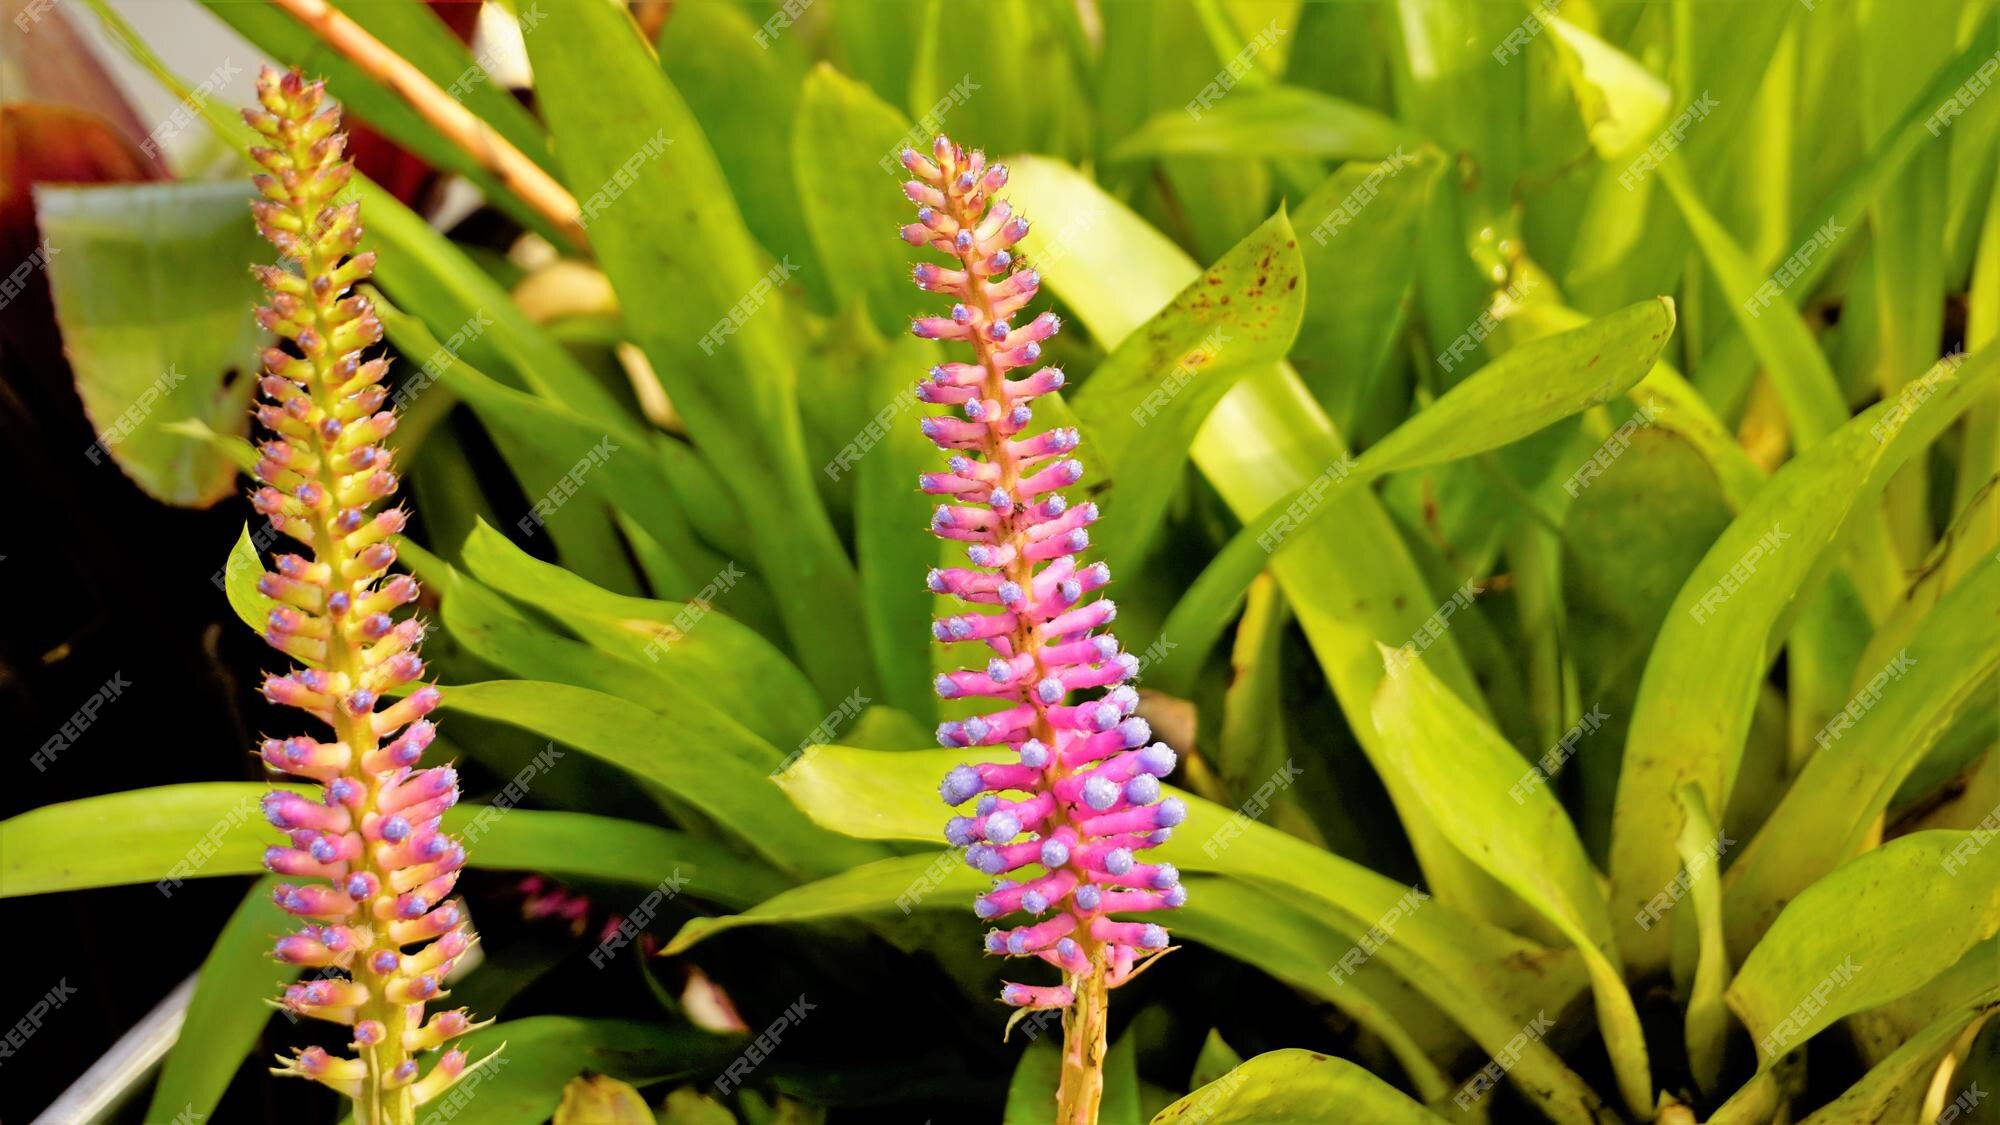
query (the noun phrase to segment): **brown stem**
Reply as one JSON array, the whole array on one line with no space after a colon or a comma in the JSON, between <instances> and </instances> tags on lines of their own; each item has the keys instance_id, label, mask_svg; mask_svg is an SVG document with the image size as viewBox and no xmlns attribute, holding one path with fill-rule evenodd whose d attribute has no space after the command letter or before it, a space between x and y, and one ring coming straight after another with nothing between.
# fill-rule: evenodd
<instances>
[{"instance_id":1,"label":"brown stem","mask_svg":"<svg viewBox=\"0 0 2000 1125\"><path fill-rule=\"evenodd\" d=\"M555 179L438 86L429 77L326 0L272 0L348 60L392 89L446 138L564 234L579 250L588 246L578 202Z\"/></svg>"}]
</instances>

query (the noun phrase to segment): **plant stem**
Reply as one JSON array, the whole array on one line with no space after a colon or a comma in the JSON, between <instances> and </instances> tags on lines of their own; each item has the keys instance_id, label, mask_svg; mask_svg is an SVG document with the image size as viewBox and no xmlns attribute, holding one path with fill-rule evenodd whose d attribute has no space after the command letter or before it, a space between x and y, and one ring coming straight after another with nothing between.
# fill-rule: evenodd
<instances>
[{"instance_id":1,"label":"plant stem","mask_svg":"<svg viewBox=\"0 0 2000 1125\"><path fill-rule=\"evenodd\" d=\"M1103 1061L1107 1050L1109 1009L1104 946L1098 945L1092 951L1089 972L1071 975L1068 983L1075 993L1075 1003L1063 1013L1064 1041L1056 1119L1057 1125L1096 1125L1103 1093Z\"/></svg>"}]
</instances>

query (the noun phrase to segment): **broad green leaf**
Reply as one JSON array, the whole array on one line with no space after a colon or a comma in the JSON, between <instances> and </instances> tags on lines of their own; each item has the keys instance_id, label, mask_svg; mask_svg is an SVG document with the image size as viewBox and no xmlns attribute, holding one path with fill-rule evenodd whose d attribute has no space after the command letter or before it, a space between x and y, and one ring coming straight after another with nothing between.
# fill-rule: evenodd
<instances>
[{"instance_id":1,"label":"broad green leaf","mask_svg":"<svg viewBox=\"0 0 2000 1125\"><path fill-rule=\"evenodd\" d=\"M275 840L258 804L272 786L253 783L196 783L128 791L45 806L0 822L0 898L157 881L167 894L188 878L260 874L264 848ZM769 896L786 884L765 868L706 841L655 826L584 814L463 804L446 813L445 828L466 840L470 865L480 868L539 871L559 876L653 885L678 866L686 873L694 896L729 906L745 906Z\"/></svg>"},{"instance_id":2,"label":"broad green leaf","mask_svg":"<svg viewBox=\"0 0 2000 1125\"><path fill-rule=\"evenodd\" d=\"M1553 10L1537 10L1529 18L1540 19L1550 32L1598 155L1608 162L1623 159L1650 141L1665 121L1672 104L1672 93L1668 86L1632 58L1576 24L1552 14Z\"/></svg>"},{"instance_id":3,"label":"broad green leaf","mask_svg":"<svg viewBox=\"0 0 2000 1125\"><path fill-rule=\"evenodd\" d=\"M606 591L522 551L498 531L481 524L461 549L466 568L479 580L505 596L538 609L596 647L633 664L662 685L659 696L645 705L673 715L684 709L719 710L774 745L789 749L811 734L825 717L825 709L801 672L763 637L712 605L741 574L732 568L711 576L711 587L696 590L686 603L630 597Z\"/></svg>"},{"instance_id":4,"label":"broad green leaf","mask_svg":"<svg viewBox=\"0 0 2000 1125\"><path fill-rule=\"evenodd\" d=\"M1002 1125L1047 1125L1053 1118L1062 1065L1061 1046L1056 1036L1037 1035L1022 1053L1009 1085Z\"/></svg>"},{"instance_id":5,"label":"broad green leaf","mask_svg":"<svg viewBox=\"0 0 2000 1125\"><path fill-rule=\"evenodd\" d=\"M1239 88L1196 112L1183 108L1163 110L1111 150L1116 161L1168 156L1286 157L1293 156L1381 160L1405 145L1419 144L1421 137L1405 125L1361 106L1305 88L1277 85L1259 89Z\"/></svg>"},{"instance_id":6,"label":"broad green leaf","mask_svg":"<svg viewBox=\"0 0 2000 1125\"><path fill-rule=\"evenodd\" d=\"M495 1059L460 1081L435 1110L418 1109L419 1117L442 1116L448 1107L457 1105L460 1113L485 1125L538 1125L549 1120L563 1100L564 1088L581 1074L602 1074L643 1084L703 1074L725 1065L744 1046L738 1037L716 1035L685 1025L545 1015L497 1023L455 1042L476 1063L497 1052Z\"/></svg>"},{"instance_id":7,"label":"broad green leaf","mask_svg":"<svg viewBox=\"0 0 2000 1125\"><path fill-rule=\"evenodd\" d=\"M493 681L453 686L443 694L443 708L515 725L602 759L656 783L729 829L745 844L783 869L803 874L824 873L880 856L878 848L842 839L817 828L793 811L767 778L780 759L778 750L720 714L682 713L670 717L616 697L566 684L531 681Z\"/></svg>"},{"instance_id":8,"label":"broad green leaf","mask_svg":"<svg viewBox=\"0 0 2000 1125\"><path fill-rule=\"evenodd\" d=\"M1929 397L1914 405L1900 401L1880 403L1785 465L1716 541L1677 595L1648 661L1632 717L1614 813L1611 911L1630 970L1641 973L1665 966L1669 936L1660 926L1642 932L1630 920L1673 879L1678 863L1672 847L1682 827L1674 795L1682 784L1697 783L1710 808L1727 808L1761 680L1790 625L1790 606L1813 589L1835 561L1848 517L1880 490L1890 473L1922 448L1991 386L2000 370L2000 349L1988 348L1955 368L1945 364L1926 377Z\"/></svg>"},{"instance_id":9,"label":"broad green leaf","mask_svg":"<svg viewBox=\"0 0 2000 1125\"><path fill-rule=\"evenodd\" d=\"M805 77L790 137L793 177L800 185L798 203L820 260L838 265L825 280L838 307L862 304L876 328L891 339L908 331L910 311L922 301L935 301L910 285L911 247L888 235L911 218L914 206L896 185L905 173L898 157L911 132L902 114L823 62Z\"/></svg>"},{"instance_id":10,"label":"broad green leaf","mask_svg":"<svg viewBox=\"0 0 2000 1125\"><path fill-rule=\"evenodd\" d=\"M856 451L854 538L870 641L880 661L887 702L929 727L937 718L937 699L932 684L930 626L936 598L920 577L939 560L940 543L929 532L930 498L914 486L918 474L939 465L938 449L922 435L910 405L912 376L936 352L924 342L905 335L880 353L867 375L870 402L880 404L849 447ZM841 456L828 467L837 471Z\"/></svg>"},{"instance_id":11,"label":"broad green leaf","mask_svg":"<svg viewBox=\"0 0 2000 1125\"><path fill-rule=\"evenodd\" d=\"M1901 837L1846 863L1793 898L1746 959L1727 993L1729 1004L1751 1032L1761 1072L1840 1017L1878 1005L1920 987L2000 928L2000 848L1984 847L1972 832L1928 831Z\"/></svg>"},{"instance_id":12,"label":"broad green leaf","mask_svg":"<svg viewBox=\"0 0 2000 1125\"><path fill-rule=\"evenodd\" d=\"M1369 406L1410 312L1418 261L1418 221L1445 162L1429 147L1378 163L1355 161L1344 164L1298 204L1294 217L1306 266L1306 308L1291 361L1341 434L1351 434Z\"/></svg>"},{"instance_id":13,"label":"broad green leaf","mask_svg":"<svg viewBox=\"0 0 2000 1125\"><path fill-rule=\"evenodd\" d=\"M194 507L211 505L231 491L237 469L210 446L162 429L168 423L195 420L225 434L243 434L264 346L270 339L249 313L262 294L245 265L271 257L249 218L250 190L233 183L155 183L112 186L38 187L35 192L35 220L42 234L49 288L77 389L98 440L79 452L77 472L114 463L149 495L166 503Z\"/></svg>"},{"instance_id":14,"label":"broad green leaf","mask_svg":"<svg viewBox=\"0 0 2000 1125\"><path fill-rule=\"evenodd\" d=\"M1538 773L1491 726L1470 710L1427 669L1415 651L1383 649L1388 671L1374 702L1373 717L1386 742L1391 762L1453 843L1552 922L1580 950L1591 976L1600 1031L1604 1036L1625 1097L1634 1114L1644 1114L1653 1096L1645 1043L1634 1005L1618 968L1618 953L1595 873L1567 816Z\"/></svg>"},{"instance_id":15,"label":"broad green leaf","mask_svg":"<svg viewBox=\"0 0 2000 1125\"><path fill-rule=\"evenodd\" d=\"M1126 1031L1110 1044L1103 1063L1104 1083L1098 1117L1100 1125L1145 1125L1140 1105L1140 1090L1136 1067L1139 1045L1136 1027L1128 1025Z\"/></svg>"},{"instance_id":16,"label":"broad green leaf","mask_svg":"<svg viewBox=\"0 0 2000 1125\"><path fill-rule=\"evenodd\" d=\"M1814 734L1815 749L1775 810L1733 865L1727 883L1727 913L1731 948L1746 951L1789 901L1861 849L1899 786L1954 721L1992 697L1981 689L2000 666L2000 559L1989 559L1941 599L1903 646L1883 663L1862 665L1844 708Z\"/></svg>"},{"instance_id":17,"label":"broad green leaf","mask_svg":"<svg viewBox=\"0 0 2000 1125\"><path fill-rule=\"evenodd\" d=\"M225 924L199 970L196 988L185 1013L184 1031L166 1057L146 1115L148 1123L170 1123L189 1111L204 1118L212 1112L246 1057L251 1053L272 1011L264 1002L278 994L301 973L300 967L277 961L269 955L275 938L296 928L298 920L279 908L271 898L276 876L257 880Z\"/></svg>"},{"instance_id":18,"label":"broad green leaf","mask_svg":"<svg viewBox=\"0 0 2000 1125\"><path fill-rule=\"evenodd\" d=\"M1244 1060L1223 1038L1219 1029L1211 1029L1195 1062L1189 1085L1190 1092L1218 1079L1241 1064Z\"/></svg>"},{"instance_id":19,"label":"broad green leaf","mask_svg":"<svg viewBox=\"0 0 2000 1125\"><path fill-rule=\"evenodd\" d=\"M1148 549L1182 480L1189 448L1210 410L1247 370L1281 361L1292 346L1306 301L1304 265L1292 226L1281 210L1183 289L1168 306L1119 343L1069 400L1111 483L1106 521L1093 530L1093 537L1116 573L1132 569Z\"/></svg>"},{"instance_id":20,"label":"broad green leaf","mask_svg":"<svg viewBox=\"0 0 2000 1125\"><path fill-rule=\"evenodd\" d=\"M1284 1049L1256 1056L1222 1078L1174 1103L1152 1118L1152 1125L1198 1122L1210 1125L1233 1123L1264 1125L1304 1125L1332 1120L1421 1123L1445 1121L1356 1063L1303 1049Z\"/></svg>"},{"instance_id":21,"label":"broad green leaf","mask_svg":"<svg viewBox=\"0 0 2000 1125\"><path fill-rule=\"evenodd\" d=\"M1361 491L1370 482L1391 472L1450 462L1507 445L1568 416L1623 394L1652 368L1675 324L1673 302L1664 298L1632 306L1569 332L1521 345L1467 378L1355 459L1341 463L1307 485L1290 492L1253 517L1207 567L1177 605L1161 631L1181 646L1164 669L1166 685L1183 685L1231 618L1252 578L1273 562L1274 555L1305 540L1305 532L1342 507L1333 498Z\"/></svg>"},{"instance_id":22,"label":"broad green leaf","mask_svg":"<svg viewBox=\"0 0 2000 1125\"><path fill-rule=\"evenodd\" d=\"M1938 1061L1969 1024L1986 1017L2000 1004L2000 984L1988 984L1969 997L1962 997L1953 1007L1910 1037L1839 1096L1805 1119L1802 1125L1839 1125L1859 1121L1886 1121L1893 1105L1922 1094L1930 1084Z\"/></svg>"},{"instance_id":23,"label":"broad green leaf","mask_svg":"<svg viewBox=\"0 0 2000 1125\"><path fill-rule=\"evenodd\" d=\"M663 955L675 955L717 934L743 926L802 923L880 913L947 907L965 911L970 920L969 900L991 888L991 879L969 868L955 850L877 860L783 892L737 915L690 919L663 950ZM968 924L967 934L976 937L976 927Z\"/></svg>"},{"instance_id":24,"label":"broad green leaf","mask_svg":"<svg viewBox=\"0 0 2000 1125\"><path fill-rule=\"evenodd\" d=\"M1904 110L1896 122L1822 202L1804 209L1777 258L1769 263L1772 269L1785 264L1821 230L1846 229L1862 222L1867 208L1899 175L1916 153L1948 133L1928 127L1944 102L1955 101L1958 89L1992 56L2000 29L1984 20L1948 64L1935 73L1922 91ZM1733 327L1725 332L1694 376L1696 384L1717 407L1730 412L1741 401L1760 360L1742 327ZM1799 257L1796 277L1780 294L1794 308L1811 294L1839 256L1827 253ZM1844 73L1840 81L1851 81Z\"/></svg>"},{"instance_id":25,"label":"broad green leaf","mask_svg":"<svg viewBox=\"0 0 2000 1125\"><path fill-rule=\"evenodd\" d=\"M1778 281L1758 272L1744 252L1702 204L1680 161L1669 157L1658 171L1717 281L1730 313L1756 352L1782 400L1797 448L1806 449L1832 433L1847 418L1846 406L1826 358L1795 310L1782 298ZM1835 222L1815 232L1810 250L1830 258L1846 229Z\"/></svg>"},{"instance_id":26,"label":"broad green leaf","mask_svg":"<svg viewBox=\"0 0 2000 1125\"><path fill-rule=\"evenodd\" d=\"M831 280L821 262L809 259L812 248L789 145L772 141L787 136L797 117L803 62L773 41L792 32L773 24L768 31L759 24L777 16L726 4L701 3L679 6L661 29L658 45L661 65L700 123L742 211L745 224L763 247L791 255L801 268L795 280L823 305Z\"/></svg>"},{"instance_id":27,"label":"broad green leaf","mask_svg":"<svg viewBox=\"0 0 2000 1125\"><path fill-rule=\"evenodd\" d=\"M864 632L855 575L817 493L804 453L793 346L785 331L785 282L793 268L781 258L774 265L746 231L721 168L688 108L635 34L625 11L589 3L569 9L559 34L528 37L540 107L550 124L564 178L583 203L599 262L617 290L627 327L646 354L692 438L711 461L750 521L757 548L756 570L766 578L806 671L823 696L839 699L857 687L866 695L879 686L870 656L849 642Z\"/></svg>"},{"instance_id":28,"label":"broad green leaf","mask_svg":"<svg viewBox=\"0 0 2000 1125\"><path fill-rule=\"evenodd\" d=\"M1498 1054L1512 1040L1522 1056L1513 1074L1523 1091L1557 1121L1591 1122L1604 1110L1597 1097L1538 1039L1521 1048L1519 1030L1542 1013L1560 1011L1581 988L1580 976L1566 951L1551 950L1495 928L1350 861L1192 795L1174 791L1188 806L1189 817L1153 855L1186 871L1219 873L1272 888L1281 896L1310 896L1312 916L1324 920L1330 912L1355 943L1373 927L1389 930L1394 938L1372 951L1430 1003L1453 1018L1485 1051ZM935 779L968 757L965 750L867 751L841 746L817 746L793 763L778 780L795 802L822 825L862 838L935 842L941 831Z\"/></svg>"}]
</instances>

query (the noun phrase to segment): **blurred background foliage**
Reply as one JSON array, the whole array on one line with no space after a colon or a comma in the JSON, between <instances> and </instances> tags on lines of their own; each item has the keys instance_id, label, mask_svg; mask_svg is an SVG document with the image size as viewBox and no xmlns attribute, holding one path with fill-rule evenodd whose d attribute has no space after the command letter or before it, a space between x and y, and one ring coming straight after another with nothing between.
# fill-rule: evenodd
<instances>
[{"instance_id":1,"label":"blurred background foliage","mask_svg":"<svg viewBox=\"0 0 2000 1125\"><path fill-rule=\"evenodd\" d=\"M935 778L963 753L920 749L956 705L934 699L925 569L942 558L913 477L934 462L907 389L942 352L915 339L895 153L942 130L1009 163L1032 259L1069 328L1050 350L1072 381L1042 421L1079 426L1126 645L1144 660L1142 713L1179 752L1193 815L1170 849L1192 888L1176 954L1119 996L1104 1120L1927 1120L2000 1081L1989 1013L2000 997L2000 849L1984 850L2000 800L2000 398L1999 16L1992 0L1516 4L1499 0L795 0L766 2L0 0L0 425L17 504L2 547L10 782L0 837L0 918L38 951L5 985L1 1021L64 981L78 989L10 1065L0 1114L38 1113L107 1049L134 1066L75 1084L51 1119L324 1120L331 1104L257 1061L314 1031L267 1019L276 917L257 874L256 672L275 662L230 616L262 624L254 580L273 544L237 494L259 337L238 107L264 61L323 75L347 114L404 420L394 439L414 518L402 559L426 584L448 753L461 761L483 963L453 987L511 1061L475 1093L477 1121L1042 1121L1055 1079L1051 1029L1006 1024L967 900L980 881L940 853ZM738 1093L709 1081L800 999L813 1004ZM666 956L602 955L620 919ZM187 1016L181 1036L126 1034L156 1007Z\"/></svg>"}]
</instances>

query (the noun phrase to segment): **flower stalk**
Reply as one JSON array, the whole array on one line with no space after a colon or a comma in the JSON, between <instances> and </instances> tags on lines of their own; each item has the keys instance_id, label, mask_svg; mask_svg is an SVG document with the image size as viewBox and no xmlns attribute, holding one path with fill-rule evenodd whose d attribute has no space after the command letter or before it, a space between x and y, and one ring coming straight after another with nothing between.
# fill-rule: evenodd
<instances>
[{"instance_id":1,"label":"flower stalk","mask_svg":"<svg viewBox=\"0 0 2000 1125\"><path fill-rule=\"evenodd\" d=\"M921 489L942 499L931 524L936 535L965 544L970 566L933 569L929 589L971 609L938 618L933 633L942 644L984 644L992 654L983 667L941 674L934 685L941 696L991 699L996 710L940 725L938 739L945 747L1009 747L1013 760L960 765L940 785L942 799L954 808L976 799L973 815L952 817L945 834L996 885L973 903L980 917L1025 916L1028 920L986 935L989 954L1042 959L1062 971L1061 984L1006 983L999 998L1022 1010L1062 1010L1066 1040L1056 1119L1064 1125L1094 1123L1101 1100L1110 990L1128 981L1168 947L1167 931L1156 924L1112 917L1179 907L1187 896L1173 865L1141 863L1136 855L1163 842L1187 812L1181 801L1161 794L1176 757L1136 714L1138 661L1103 629L1116 615L1111 599L1083 600L1111 581L1105 563L1078 565L1099 511L1093 502L1070 505L1061 490L1082 478L1077 431L1060 427L1030 434L1033 400L1064 385L1060 368L1036 365L1060 321L1047 311L1016 327L1012 321L1037 296L1040 277L1014 254L1029 225L993 196L1006 182L1007 170L938 136L928 157L911 149L902 153L918 221L901 229L905 241L949 255L949 268L923 262L913 270L918 287L954 298L948 314L915 320L916 336L969 344L973 361L940 363L915 391L922 402L959 406L962 417L926 416L922 432L950 454L946 472L923 474ZM1106 688L1100 697L1069 704L1071 693Z\"/></svg>"},{"instance_id":2,"label":"flower stalk","mask_svg":"<svg viewBox=\"0 0 2000 1125\"><path fill-rule=\"evenodd\" d=\"M362 356L383 334L367 299L351 289L372 272L373 253L355 254L361 235L358 204L335 201L351 174L336 109L322 112L323 84L266 68L257 82L260 107L243 116L267 142L251 153L267 172L254 178L262 198L251 204L258 227L284 261L255 270L269 297L257 319L289 345L266 351L256 418L272 435L259 446L253 507L303 550L277 556L258 589L274 601L263 636L300 666L266 679L262 691L272 702L306 711L331 735L264 740L259 752L271 768L321 785L318 801L281 789L265 797L264 812L289 840L266 851L269 870L308 881L276 887L276 903L308 924L276 942L277 958L312 970L307 981L288 987L281 1004L294 1012L352 1027L352 1058L311 1046L281 1060L274 1072L312 1078L352 1098L359 1125L409 1125L418 1106L437 1097L474 1068L458 1048L443 1052L425 1074L418 1060L476 1026L463 1009L424 1013L446 997L443 980L476 940L460 904L449 899L466 856L463 847L440 830L440 818L459 798L453 767L416 768L435 731L425 716L438 705L439 690L425 685L392 701L392 694L422 677L422 621L392 615L419 595L413 578L387 575L406 516L399 508L374 509L398 487L384 439L397 425L385 409L387 360Z\"/></svg>"}]
</instances>

